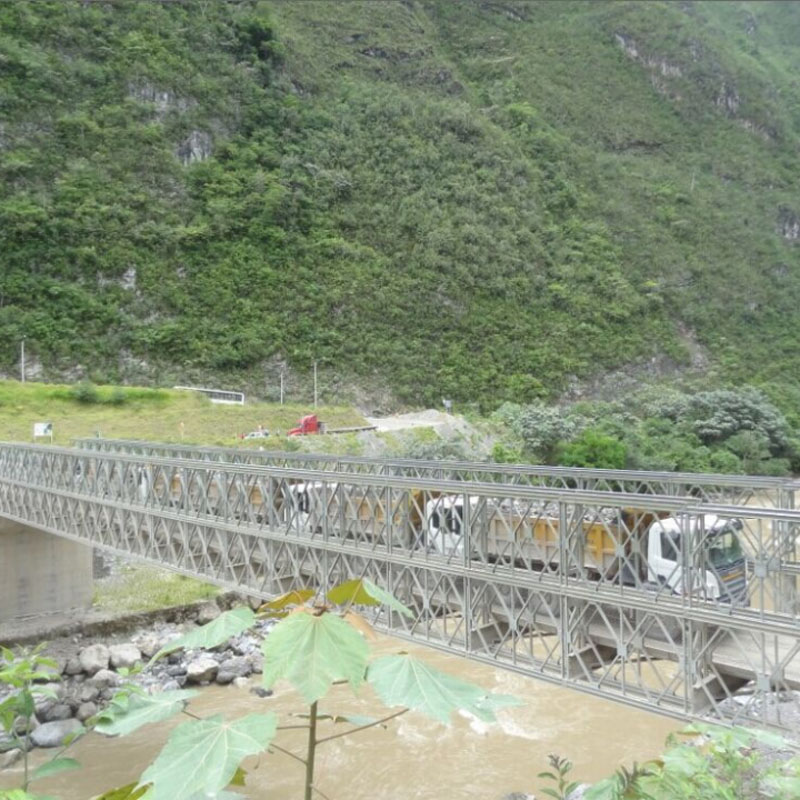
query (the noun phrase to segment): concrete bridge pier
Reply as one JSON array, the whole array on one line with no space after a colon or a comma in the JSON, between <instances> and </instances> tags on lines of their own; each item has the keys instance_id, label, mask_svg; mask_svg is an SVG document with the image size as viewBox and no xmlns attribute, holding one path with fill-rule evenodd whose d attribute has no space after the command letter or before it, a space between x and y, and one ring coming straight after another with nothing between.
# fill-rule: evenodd
<instances>
[{"instance_id":1,"label":"concrete bridge pier","mask_svg":"<svg viewBox=\"0 0 800 800\"><path fill-rule=\"evenodd\" d=\"M4 623L17 619L34 615L62 612L87 607L91 604L93 591L92 549L88 546L71 541L16 522L0 519L0 631Z\"/></svg>"}]
</instances>

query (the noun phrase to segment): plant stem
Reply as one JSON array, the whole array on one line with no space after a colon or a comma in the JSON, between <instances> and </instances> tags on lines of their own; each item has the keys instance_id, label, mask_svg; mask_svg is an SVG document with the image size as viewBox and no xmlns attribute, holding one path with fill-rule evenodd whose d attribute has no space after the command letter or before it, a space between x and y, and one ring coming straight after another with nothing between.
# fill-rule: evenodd
<instances>
[{"instance_id":1,"label":"plant stem","mask_svg":"<svg viewBox=\"0 0 800 800\"><path fill-rule=\"evenodd\" d=\"M269 750L275 750L284 754L296 760L300 763L304 765L306 764L306 761L292 752L278 745L273 742L269 746Z\"/></svg>"},{"instance_id":2,"label":"plant stem","mask_svg":"<svg viewBox=\"0 0 800 800\"><path fill-rule=\"evenodd\" d=\"M314 774L315 754L317 742L316 738L317 718L318 707L316 700L310 708L308 745L306 761L306 768L305 791L304 800L312 800Z\"/></svg>"},{"instance_id":3,"label":"plant stem","mask_svg":"<svg viewBox=\"0 0 800 800\"><path fill-rule=\"evenodd\" d=\"M23 750L24 772L23 787L23 791L27 792L29 784L29 763L28 752L30 745L30 716L26 716L25 729L25 734ZM23 692L28 694L29 692L30 683L26 683Z\"/></svg>"},{"instance_id":4,"label":"plant stem","mask_svg":"<svg viewBox=\"0 0 800 800\"><path fill-rule=\"evenodd\" d=\"M319 739L315 744L320 744L326 742L364 730L384 723L401 715L406 713L410 709L404 708L397 712L378 720L329 736Z\"/></svg>"}]
</instances>

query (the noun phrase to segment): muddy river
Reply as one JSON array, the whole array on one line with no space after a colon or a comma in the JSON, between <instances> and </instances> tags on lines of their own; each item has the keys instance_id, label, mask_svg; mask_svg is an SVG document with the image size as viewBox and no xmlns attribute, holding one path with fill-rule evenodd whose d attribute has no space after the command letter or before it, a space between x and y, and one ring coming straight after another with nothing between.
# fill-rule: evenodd
<instances>
[{"instance_id":1,"label":"muddy river","mask_svg":"<svg viewBox=\"0 0 800 800\"><path fill-rule=\"evenodd\" d=\"M376 728L324 744L318 754L318 785L331 800L396 800L456 798L482 798L498 800L510 792L534 792L544 784L535 776L546 767L548 754L554 752L567 756L575 763L574 778L592 781L608 775L618 764L644 760L659 753L668 733L679 726L674 721L419 646L382 638L376 649L379 653L407 649L439 668L496 692L515 694L525 705L501 711L497 723L489 725L462 716L447 728L413 711L389 723L387 729ZM65 800L83 800L136 779L156 755L174 725L187 718L183 717L143 728L127 738L107 739L93 733L70 748L83 769L36 783L37 793L54 795ZM297 694L287 685L279 683L273 696L259 699L246 688L216 687L204 688L189 708L200 716L219 713L232 718L249 712L275 710L284 724L292 724L291 713L303 710ZM271 800L292 800L301 796L302 766L285 755L277 753L247 760L246 796ZM321 710L379 716L381 707L367 686L355 697L348 687L336 687L321 705ZM304 742L303 731L281 731L277 743L300 753ZM15 769L0 774L0 786L14 785L21 773ZM46 751L35 751L33 761L40 764ZM257 686L260 676L252 678L250 686Z\"/></svg>"}]
</instances>

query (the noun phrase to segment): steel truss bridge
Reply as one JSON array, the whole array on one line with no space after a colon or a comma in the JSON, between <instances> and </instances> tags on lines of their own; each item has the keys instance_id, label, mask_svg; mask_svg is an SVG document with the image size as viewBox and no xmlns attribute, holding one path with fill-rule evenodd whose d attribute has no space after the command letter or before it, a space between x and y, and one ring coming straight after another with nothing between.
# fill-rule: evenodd
<instances>
[{"instance_id":1,"label":"steel truss bridge","mask_svg":"<svg viewBox=\"0 0 800 800\"><path fill-rule=\"evenodd\" d=\"M700 501L733 504L752 504L766 507L793 508L796 489L800 488L800 483L774 477L558 467L539 465L518 465L440 460L392 459L274 451L244 448L207 447L126 439L110 439L95 437L74 439L75 446L96 452L119 453L264 466L298 468L385 476L499 483L551 488L580 489L664 495L691 496Z\"/></svg>"},{"instance_id":2,"label":"steel truss bridge","mask_svg":"<svg viewBox=\"0 0 800 800\"><path fill-rule=\"evenodd\" d=\"M754 722L784 728L800 709L800 624L797 595L799 511L794 511L794 483L775 479L406 461L320 457L84 439L77 448L0 444L0 517L112 552L133 557L253 595L271 597L306 585L324 589L359 575L385 587L415 612L412 619L383 608L376 613L375 624L392 634L580 690L679 718L711 718L726 723ZM710 599L704 592L673 593L667 585L647 581L648 552L629 511L676 518L682 533L680 569L700 582L708 569L709 515L741 523L740 538L745 554L745 602ZM459 547L445 553L431 549L425 522L433 512L445 516L457 501L461 507ZM586 559L591 536L600 559Z\"/></svg>"}]
</instances>

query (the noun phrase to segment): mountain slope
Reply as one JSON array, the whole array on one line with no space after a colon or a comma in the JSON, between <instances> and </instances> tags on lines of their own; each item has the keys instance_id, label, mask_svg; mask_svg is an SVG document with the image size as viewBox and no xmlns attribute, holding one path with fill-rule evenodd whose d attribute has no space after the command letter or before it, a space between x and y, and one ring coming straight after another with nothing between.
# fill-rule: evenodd
<instances>
[{"instance_id":1,"label":"mountain slope","mask_svg":"<svg viewBox=\"0 0 800 800\"><path fill-rule=\"evenodd\" d=\"M197 3L12 3L0 8L0 333L0 359L10 371L22 335L49 375L88 371L100 379L224 379L260 386L286 364L298 382L316 358L332 391L362 390L410 402L436 402L444 395L489 404L558 394L573 380L623 368L646 372L709 371L711 382L748 381L795 387L800 279L800 203L794 187L800 137L800 90L794 77L799 60L800 7L784 3L422 1Z\"/></svg>"}]
</instances>

